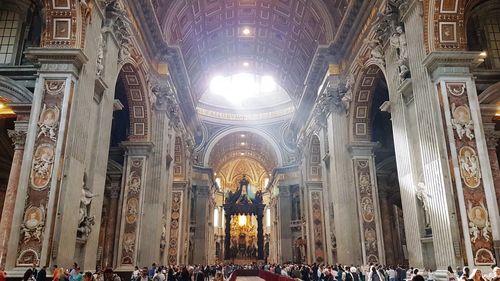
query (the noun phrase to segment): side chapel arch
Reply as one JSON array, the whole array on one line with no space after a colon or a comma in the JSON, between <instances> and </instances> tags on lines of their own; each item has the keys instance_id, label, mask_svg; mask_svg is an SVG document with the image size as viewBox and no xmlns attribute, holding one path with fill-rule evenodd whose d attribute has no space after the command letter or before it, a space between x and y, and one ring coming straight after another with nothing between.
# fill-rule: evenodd
<instances>
[{"instance_id":1,"label":"side chapel arch","mask_svg":"<svg viewBox=\"0 0 500 281\"><path fill-rule=\"evenodd\" d=\"M150 138L150 121L151 115L148 95L143 78L137 68L130 63L126 63L121 69L117 78L122 80L125 88L129 109L130 122L129 135L129 141L148 141Z\"/></svg>"},{"instance_id":2,"label":"side chapel arch","mask_svg":"<svg viewBox=\"0 0 500 281\"><path fill-rule=\"evenodd\" d=\"M370 125L371 108L374 92L379 79L386 79L383 71L379 66L372 64L365 67L359 75L356 84L352 104L352 111L350 125L350 130L351 140L355 142L358 141L371 141L371 123Z\"/></svg>"}]
</instances>

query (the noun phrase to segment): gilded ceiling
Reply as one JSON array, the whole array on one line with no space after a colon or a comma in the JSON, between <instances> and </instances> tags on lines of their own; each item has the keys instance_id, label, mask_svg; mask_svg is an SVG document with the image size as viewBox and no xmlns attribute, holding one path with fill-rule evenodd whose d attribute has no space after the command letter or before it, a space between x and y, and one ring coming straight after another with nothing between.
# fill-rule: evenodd
<instances>
[{"instance_id":1,"label":"gilded ceiling","mask_svg":"<svg viewBox=\"0 0 500 281\"><path fill-rule=\"evenodd\" d=\"M237 158L243 158L253 160L263 167L266 173L271 173L272 169L276 168L278 164L276 152L271 144L261 136L251 132L241 131L239 132L231 133L219 140L214 146L210 153L208 165L213 168L216 173L228 162Z\"/></svg>"},{"instance_id":2,"label":"gilded ceiling","mask_svg":"<svg viewBox=\"0 0 500 281\"><path fill-rule=\"evenodd\" d=\"M179 0L168 5L166 0L153 2L168 45L178 46L181 50L195 100L199 100L207 88L209 79L216 74L227 75L241 70L244 60L250 63L244 70L265 75L272 75L297 104L303 91L303 84L317 48L321 44L326 44L333 39L334 31L341 18L332 19L331 12L341 16L345 1L295 0ZM248 29L250 34L244 34L243 29Z\"/></svg>"}]
</instances>

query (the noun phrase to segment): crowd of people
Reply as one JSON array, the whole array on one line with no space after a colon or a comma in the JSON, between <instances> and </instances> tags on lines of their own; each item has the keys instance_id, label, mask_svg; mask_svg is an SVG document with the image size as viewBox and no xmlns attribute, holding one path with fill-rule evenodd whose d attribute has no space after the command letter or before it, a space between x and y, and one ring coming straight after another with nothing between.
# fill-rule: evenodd
<instances>
[{"instance_id":1,"label":"crowd of people","mask_svg":"<svg viewBox=\"0 0 500 281\"><path fill-rule=\"evenodd\" d=\"M431 270L421 270L412 267L408 268L404 268L400 266L395 267L391 266L386 267L379 265L371 265L358 267L338 265L332 266L312 264L312 266L306 265L288 264L283 266L279 265L264 265L264 269L277 274L287 276L297 280L310 281L410 281L433 281L437 280L435 272ZM478 268L471 271L468 267L458 268L455 273L449 266L446 277L447 281L500 281L500 267L492 266L491 272L483 273Z\"/></svg>"},{"instance_id":2,"label":"crowd of people","mask_svg":"<svg viewBox=\"0 0 500 281\"><path fill-rule=\"evenodd\" d=\"M23 281L80 281L211 281L221 281L228 280L233 272L240 269L265 270L272 273L292 279L306 281L437 281L435 274L432 270L420 270L416 268L404 268L400 266L395 267L391 266L387 267L378 265L360 266L353 266L337 265L333 266L318 264L309 265L301 264L253 264L244 266L231 264L184 266L180 265L174 266L158 266L154 264L150 267L140 268L136 266L130 276L119 275L110 268L98 269L94 272L82 272L78 264L74 263L70 269L64 269L55 265L51 269L49 275L45 266L38 269L35 265L31 268L27 269L24 275ZM458 268L454 271L452 267L448 267L446 281L500 281L500 267L492 266L490 272L482 272L478 269L469 269L468 267ZM0 281L5 281L6 273L0 267Z\"/></svg>"}]
</instances>

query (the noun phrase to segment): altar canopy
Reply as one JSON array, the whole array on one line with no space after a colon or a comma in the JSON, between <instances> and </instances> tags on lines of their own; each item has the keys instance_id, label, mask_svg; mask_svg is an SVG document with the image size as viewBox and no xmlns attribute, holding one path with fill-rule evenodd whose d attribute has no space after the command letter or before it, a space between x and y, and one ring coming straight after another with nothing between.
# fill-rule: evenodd
<instances>
[{"instance_id":1,"label":"altar canopy","mask_svg":"<svg viewBox=\"0 0 500 281\"><path fill-rule=\"evenodd\" d=\"M236 192L228 192L225 200L224 207L226 219L225 232L224 260L231 260L240 259L245 260L264 260L264 244L263 225L264 205L262 199L262 193L258 191L254 193L249 192L249 183L244 175Z\"/></svg>"}]
</instances>

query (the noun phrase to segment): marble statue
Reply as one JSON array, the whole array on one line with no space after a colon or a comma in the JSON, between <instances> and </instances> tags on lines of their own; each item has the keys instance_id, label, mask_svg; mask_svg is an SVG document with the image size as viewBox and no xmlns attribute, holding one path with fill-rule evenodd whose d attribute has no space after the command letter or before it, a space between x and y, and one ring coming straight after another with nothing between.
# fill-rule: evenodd
<instances>
[{"instance_id":1,"label":"marble statue","mask_svg":"<svg viewBox=\"0 0 500 281\"><path fill-rule=\"evenodd\" d=\"M417 197L417 198L422 204L424 212L424 216L425 226L426 228L430 227L429 206L429 199L430 197L427 191L427 189L425 183L421 182L419 182L416 187L416 189L415 193Z\"/></svg>"},{"instance_id":2,"label":"marble statue","mask_svg":"<svg viewBox=\"0 0 500 281\"><path fill-rule=\"evenodd\" d=\"M408 64L408 49L406 35L403 29L403 25L398 25L393 33L390 38L390 45L397 50L398 59L397 61L399 65L398 67L400 80L403 81L408 78L409 78L410 74L410 70Z\"/></svg>"},{"instance_id":3,"label":"marble statue","mask_svg":"<svg viewBox=\"0 0 500 281\"><path fill-rule=\"evenodd\" d=\"M371 50L370 53L371 58L375 60L375 61L378 65L385 66L385 60L384 53L380 40L376 39L365 39L364 42L369 46L367 47Z\"/></svg>"},{"instance_id":4,"label":"marble statue","mask_svg":"<svg viewBox=\"0 0 500 281\"><path fill-rule=\"evenodd\" d=\"M91 231L92 226L95 224L95 217L89 214L90 210L90 206L94 197L98 195L91 193L88 189L86 185L86 173L84 173L83 184L81 191L80 202L79 219L77 231L79 237L85 240L87 239Z\"/></svg>"}]
</instances>

